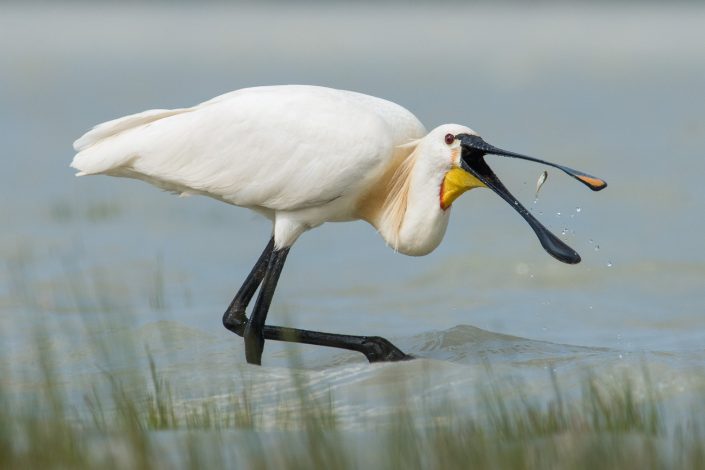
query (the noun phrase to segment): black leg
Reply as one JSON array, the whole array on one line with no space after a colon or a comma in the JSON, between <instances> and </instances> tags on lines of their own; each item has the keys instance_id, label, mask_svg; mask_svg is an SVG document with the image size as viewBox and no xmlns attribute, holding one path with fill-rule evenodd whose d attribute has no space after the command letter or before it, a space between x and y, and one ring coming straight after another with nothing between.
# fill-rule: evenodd
<instances>
[{"instance_id":1,"label":"black leg","mask_svg":"<svg viewBox=\"0 0 705 470\"><path fill-rule=\"evenodd\" d=\"M274 292L281 272L289 251L288 247L280 250L276 250L272 252L262 283L260 291L250 319L245 327L244 336L247 362L253 364L261 364L261 357L264 345L264 340L263 329Z\"/></svg>"},{"instance_id":2,"label":"black leg","mask_svg":"<svg viewBox=\"0 0 705 470\"><path fill-rule=\"evenodd\" d=\"M389 341L379 336L362 336L346 335L272 326L265 326L263 333L265 339L294 342L352 350L364 354L369 362L390 362L414 359L413 357L404 353Z\"/></svg>"},{"instance_id":3,"label":"black leg","mask_svg":"<svg viewBox=\"0 0 705 470\"><path fill-rule=\"evenodd\" d=\"M358 336L337 334L265 325L266 318L277 283L290 248L274 251L274 242L272 238L223 316L224 327L245 338L246 356L248 363L260 364L265 340L287 341L352 350L364 354L369 362L396 361L412 359L413 357L405 354L385 338L374 336ZM246 318L245 310L261 283L262 287L250 320Z\"/></svg>"},{"instance_id":4,"label":"black leg","mask_svg":"<svg viewBox=\"0 0 705 470\"><path fill-rule=\"evenodd\" d=\"M274 238L272 237L260 256L256 263L223 316L223 325L229 330L242 337L248 320L246 316L246 309L260 284L266 272L268 263L274 247Z\"/></svg>"}]
</instances>

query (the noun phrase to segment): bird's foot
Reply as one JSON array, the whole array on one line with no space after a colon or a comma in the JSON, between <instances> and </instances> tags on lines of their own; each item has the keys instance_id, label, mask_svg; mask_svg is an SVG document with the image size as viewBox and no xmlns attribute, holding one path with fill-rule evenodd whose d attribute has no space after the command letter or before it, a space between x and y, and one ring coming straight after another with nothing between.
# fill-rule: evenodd
<instances>
[{"instance_id":1,"label":"bird's foot","mask_svg":"<svg viewBox=\"0 0 705 470\"><path fill-rule=\"evenodd\" d=\"M414 359L414 356L408 355L403 352L386 339L378 336L372 337L365 337L362 342L360 352L363 353L370 363L379 362L392 362L409 360Z\"/></svg>"}]
</instances>

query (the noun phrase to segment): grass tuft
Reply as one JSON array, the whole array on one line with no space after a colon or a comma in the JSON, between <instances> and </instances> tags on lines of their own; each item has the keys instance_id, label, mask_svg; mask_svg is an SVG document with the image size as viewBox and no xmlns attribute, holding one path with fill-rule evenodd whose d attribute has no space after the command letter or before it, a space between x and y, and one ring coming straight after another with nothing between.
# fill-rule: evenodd
<instances>
[{"instance_id":1,"label":"grass tuft","mask_svg":"<svg viewBox=\"0 0 705 470\"><path fill-rule=\"evenodd\" d=\"M106 373L88 387L78 406L68 398L63 385L72 379L59 371L48 336L40 331L35 336L39 375L34 393L13 393L11 375L0 379L0 468L202 468L232 466L254 468L439 468L704 468L705 446L703 419L696 406L691 414L666 427L660 398L645 366L642 373L644 386L636 387L633 375L614 378L586 373L577 397L566 392L551 367L549 395L540 400L525 392L527 385L514 378L499 378L486 363L486 378L476 385L479 400L474 409L455 398L434 396L428 403L413 402L403 380L393 380L387 395L395 397L396 410L393 414L365 419L362 429L350 428L339 414L342 404L333 390L323 391L308 379L312 376L297 368L298 357L292 356L290 373L294 391L264 405L251 378L240 377L236 391L226 396L183 399L184 394L173 386L159 370L151 352L137 353L133 343L97 345L101 362L109 350L123 357L145 358L149 369L144 377L137 370ZM404 366L389 365L389 374L404 374Z\"/></svg>"}]
</instances>

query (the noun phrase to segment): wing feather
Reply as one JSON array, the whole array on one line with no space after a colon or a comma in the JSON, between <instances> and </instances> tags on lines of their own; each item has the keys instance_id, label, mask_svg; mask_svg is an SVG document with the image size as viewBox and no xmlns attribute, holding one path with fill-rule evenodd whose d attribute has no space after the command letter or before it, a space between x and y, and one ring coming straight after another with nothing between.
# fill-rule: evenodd
<instances>
[{"instance_id":1,"label":"wing feather","mask_svg":"<svg viewBox=\"0 0 705 470\"><path fill-rule=\"evenodd\" d=\"M204 194L236 205L275 210L290 210L322 204L340 197L364 184L367 178L391 156L394 147L420 137L426 132L411 112L391 102L356 93L311 86L279 86L243 89L218 97L192 108L173 110L152 110L101 124L78 140L75 145L79 151L72 164L82 174L100 173L138 178L174 192Z\"/></svg>"}]
</instances>

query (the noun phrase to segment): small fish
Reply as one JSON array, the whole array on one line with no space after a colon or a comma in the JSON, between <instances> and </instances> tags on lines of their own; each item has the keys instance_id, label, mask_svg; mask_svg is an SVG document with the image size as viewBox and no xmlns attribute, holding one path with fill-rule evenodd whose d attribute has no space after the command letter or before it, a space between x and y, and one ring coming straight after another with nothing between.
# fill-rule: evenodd
<instances>
[{"instance_id":1,"label":"small fish","mask_svg":"<svg viewBox=\"0 0 705 470\"><path fill-rule=\"evenodd\" d=\"M546 181L548 174L548 172L544 170L540 175L537 181L536 188L535 198L538 198L538 195L541 188Z\"/></svg>"}]
</instances>

